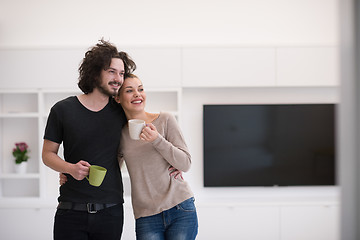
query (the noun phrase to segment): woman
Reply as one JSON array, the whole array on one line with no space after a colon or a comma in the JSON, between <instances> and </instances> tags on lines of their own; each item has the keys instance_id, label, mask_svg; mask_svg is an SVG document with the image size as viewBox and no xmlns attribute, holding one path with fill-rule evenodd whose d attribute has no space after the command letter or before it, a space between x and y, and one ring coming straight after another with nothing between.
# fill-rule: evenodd
<instances>
[{"instance_id":1,"label":"woman","mask_svg":"<svg viewBox=\"0 0 360 240\"><path fill-rule=\"evenodd\" d=\"M136 235L138 240L161 239L181 239L188 240L195 239L198 229L198 223L195 205L194 204L194 196L188 184L181 178L176 178L169 176L168 169L172 167L185 172L189 170L191 163L191 158L187 147L176 120L174 116L166 112L156 113L150 113L145 111L146 96L142 83L138 77L134 75L128 75L119 91L117 99L124 109L127 119L140 119L145 120L146 124L140 135L140 140L132 140L129 136L128 126L123 127L119 158L120 162L125 161L130 176L131 184L131 190L133 210L136 221Z\"/></svg>"}]
</instances>

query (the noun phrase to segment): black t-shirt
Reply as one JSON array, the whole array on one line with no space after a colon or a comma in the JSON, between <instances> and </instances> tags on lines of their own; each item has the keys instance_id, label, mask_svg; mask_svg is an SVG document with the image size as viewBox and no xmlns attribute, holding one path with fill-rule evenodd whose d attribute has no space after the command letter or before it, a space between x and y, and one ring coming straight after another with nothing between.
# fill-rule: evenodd
<instances>
[{"instance_id":1,"label":"black t-shirt","mask_svg":"<svg viewBox=\"0 0 360 240\"><path fill-rule=\"evenodd\" d=\"M111 99L107 105L101 110L96 113L84 107L74 95L58 102L51 109L46 126L44 138L60 144L63 143L65 161L72 163L76 163L81 160L85 160L91 164L102 166L108 169L102 184L100 187L91 186L86 179L79 181L74 179L71 175L67 175L68 182L60 187L60 194L58 201L85 203L123 203L123 187L120 169L118 164L117 155L121 134L121 130L126 122L126 118L123 109Z\"/></svg>"}]
</instances>

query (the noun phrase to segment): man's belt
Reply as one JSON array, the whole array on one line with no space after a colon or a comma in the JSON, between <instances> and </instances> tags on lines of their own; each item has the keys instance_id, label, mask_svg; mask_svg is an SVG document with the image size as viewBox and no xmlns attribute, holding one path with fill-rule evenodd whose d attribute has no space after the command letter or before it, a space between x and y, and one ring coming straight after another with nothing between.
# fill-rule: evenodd
<instances>
[{"instance_id":1,"label":"man's belt","mask_svg":"<svg viewBox=\"0 0 360 240\"><path fill-rule=\"evenodd\" d=\"M64 202L59 202L57 209L65 209L79 211L86 211L89 213L95 213L106 208L112 207L118 204L113 204L105 203L107 204L97 203L82 203Z\"/></svg>"}]
</instances>

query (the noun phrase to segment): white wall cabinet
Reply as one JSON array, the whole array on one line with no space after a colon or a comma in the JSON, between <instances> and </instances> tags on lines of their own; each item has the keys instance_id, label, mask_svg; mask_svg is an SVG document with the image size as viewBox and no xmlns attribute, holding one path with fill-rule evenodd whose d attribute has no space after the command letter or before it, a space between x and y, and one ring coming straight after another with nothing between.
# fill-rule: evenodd
<instances>
[{"instance_id":1,"label":"white wall cabinet","mask_svg":"<svg viewBox=\"0 0 360 240\"><path fill-rule=\"evenodd\" d=\"M182 61L183 69L183 75L182 86L186 87L283 87L294 86L298 87L321 86L336 86L339 84L337 47L269 47L257 48L253 47L241 48L236 47L222 48L192 48L188 47L183 49Z\"/></svg>"},{"instance_id":2,"label":"white wall cabinet","mask_svg":"<svg viewBox=\"0 0 360 240\"><path fill-rule=\"evenodd\" d=\"M185 48L183 51L183 57L182 61L183 69L183 81L182 83L184 87L250 87L262 87L275 86L276 69L275 66L275 48Z\"/></svg>"},{"instance_id":3,"label":"white wall cabinet","mask_svg":"<svg viewBox=\"0 0 360 240\"><path fill-rule=\"evenodd\" d=\"M202 206L197 207L198 212L198 216L200 220L199 231L199 235L197 239L202 240L231 239L242 239L271 240L269 239L278 240L279 238L279 230L280 228L278 207L269 206L263 205L265 206L222 206L219 204L218 206L214 205ZM209 231L209 229L213 229L213 231Z\"/></svg>"},{"instance_id":4,"label":"white wall cabinet","mask_svg":"<svg viewBox=\"0 0 360 240\"><path fill-rule=\"evenodd\" d=\"M220 203L213 205L201 205L197 208L198 212L198 216L201 220L199 228L199 234L197 239L202 240L231 239L262 240L335 240L339 240L339 231L337 218L339 209L337 204L328 204L319 202L318 204L242 204L235 204L232 206L226 206L226 204Z\"/></svg>"},{"instance_id":5,"label":"white wall cabinet","mask_svg":"<svg viewBox=\"0 0 360 240\"><path fill-rule=\"evenodd\" d=\"M306 239L327 240L336 240L340 239L339 222L339 206L332 204L321 204L315 205L313 204L305 205L298 204L300 205L294 205L282 206L280 213L281 235L281 240L302 240ZM308 217L311 216L311 219Z\"/></svg>"},{"instance_id":6,"label":"white wall cabinet","mask_svg":"<svg viewBox=\"0 0 360 240\"><path fill-rule=\"evenodd\" d=\"M176 48L166 47L141 48L125 48L123 51L127 52L130 56L136 63L137 67L135 73L142 81L145 87L158 88L181 87L182 66L181 65L182 53L180 47Z\"/></svg>"},{"instance_id":7,"label":"white wall cabinet","mask_svg":"<svg viewBox=\"0 0 360 240\"><path fill-rule=\"evenodd\" d=\"M70 89L74 87L77 82L78 76L78 69L80 62L84 56L86 48L66 49L4 49L0 50L0 89L4 88L9 89L27 89L50 88Z\"/></svg>"},{"instance_id":8,"label":"white wall cabinet","mask_svg":"<svg viewBox=\"0 0 360 240\"><path fill-rule=\"evenodd\" d=\"M304 87L315 86L337 86L339 82L337 47L331 46L325 47L194 47L142 47L120 49L129 53L137 65L136 73L147 87L153 88L204 87L285 87L300 86ZM78 74L77 70L87 48L77 48L75 49L32 49L18 50L0 49L0 88L14 89L73 88L77 82ZM26 74L26 79L19 77L19 71Z\"/></svg>"},{"instance_id":9,"label":"white wall cabinet","mask_svg":"<svg viewBox=\"0 0 360 240\"><path fill-rule=\"evenodd\" d=\"M316 205L300 204L234 204L232 207L222 203L206 204L196 202L199 221L199 230L197 238L199 240L238 239L253 240L328 240L339 240L339 229L337 226L339 206L335 204L328 204L320 203ZM55 208L28 209L13 209L0 209L0 239L28 239L47 240L52 238L53 220ZM124 206L125 214L124 227L122 239L127 240L135 239L135 228L131 204L126 202ZM17 231L19 225L22 225L22 231ZM21 218L9 217L14 216L21 216Z\"/></svg>"},{"instance_id":10,"label":"white wall cabinet","mask_svg":"<svg viewBox=\"0 0 360 240\"><path fill-rule=\"evenodd\" d=\"M281 48L277 48L276 55L277 62L276 66L277 78L277 85L282 86L335 86L339 85L338 50L333 47L300 47L296 48L285 47Z\"/></svg>"}]
</instances>

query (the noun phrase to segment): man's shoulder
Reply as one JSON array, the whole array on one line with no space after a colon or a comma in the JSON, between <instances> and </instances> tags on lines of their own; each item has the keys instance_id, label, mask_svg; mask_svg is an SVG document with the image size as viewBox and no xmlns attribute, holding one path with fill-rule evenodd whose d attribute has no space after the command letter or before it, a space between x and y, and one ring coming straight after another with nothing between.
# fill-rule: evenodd
<instances>
[{"instance_id":1,"label":"man's shoulder","mask_svg":"<svg viewBox=\"0 0 360 240\"><path fill-rule=\"evenodd\" d=\"M53 105L51 109L51 112L55 112L59 113L61 112L72 111L76 104L77 99L76 98L75 96L70 96L64 99L60 100Z\"/></svg>"},{"instance_id":2,"label":"man's shoulder","mask_svg":"<svg viewBox=\"0 0 360 240\"><path fill-rule=\"evenodd\" d=\"M76 101L76 96L70 96L64 99L60 100L54 104L54 107L58 107L67 106L70 104L72 104L76 102L77 100Z\"/></svg>"},{"instance_id":3,"label":"man's shoulder","mask_svg":"<svg viewBox=\"0 0 360 240\"><path fill-rule=\"evenodd\" d=\"M77 97L75 96L70 96L68 97L63 99L57 102L60 104L65 104L72 103L77 101Z\"/></svg>"}]
</instances>

